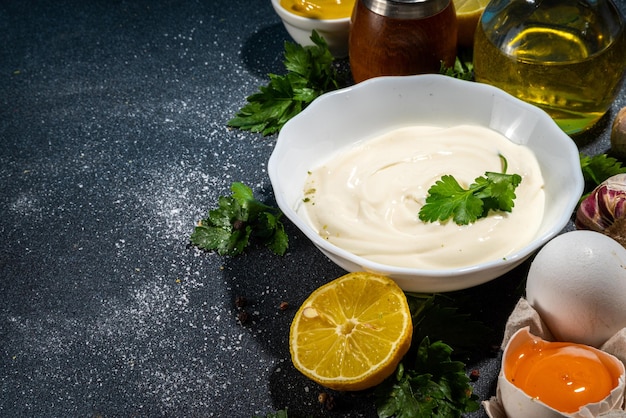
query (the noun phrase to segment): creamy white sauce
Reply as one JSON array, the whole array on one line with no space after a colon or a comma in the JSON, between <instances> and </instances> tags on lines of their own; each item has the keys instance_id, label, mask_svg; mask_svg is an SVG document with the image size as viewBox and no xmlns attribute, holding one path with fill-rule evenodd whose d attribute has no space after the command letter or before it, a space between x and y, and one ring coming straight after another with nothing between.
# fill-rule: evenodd
<instances>
[{"instance_id":1,"label":"creamy white sauce","mask_svg":"<svg viewBox=\"0 0 626 418\"><path fill-rule=\"evenodd\" d=\"M448 128L417 126L394 130L380 137L362 142L334 156L327 162L311 171L304 187L304 206L311 223L321 236L337 246L372 261L393 266L434 269L465 267L492 260L505 258L532 240L541 223L544 210L544 182L539 165L532 151L526 146L514 144L502 135L490 129L474 126L459 126ZM428 189L445 174L453 175L464 189L487 171L502 172L502 162L499 155L505 156L508 164L507 173L522 175L522 181L515 191L516 197L512 212L491 212L489 216L469 225L459 226L452 221L429 223L419 220L418 214L428 194Z\"/></svg>"}]
</instances>

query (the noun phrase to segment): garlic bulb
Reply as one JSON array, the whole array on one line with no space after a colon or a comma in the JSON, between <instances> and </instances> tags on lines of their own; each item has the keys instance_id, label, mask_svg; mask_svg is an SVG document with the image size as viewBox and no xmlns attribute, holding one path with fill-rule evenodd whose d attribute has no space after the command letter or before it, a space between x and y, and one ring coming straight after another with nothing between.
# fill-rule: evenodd
<instances>
[{"instance_id":1,"label":"garlic bulb","mask_svg":"<svg viewBox=\"0 0 626 418\"><path fill-rule=\"evenodd\" d=\"M626 107L623 107L618 113L614 120L612 127L610 139L611 145L611 151L615 156L623 159L626 158Z\"/></svg>"},{"instance_id":2,"label":"garlic bulb","mask_svg":"<svg viewBox=\"0 0 626 418\"><path fill-rule=\"evenodd\" d=\"M582 201L577 210L575 224L578 229L587 229L605 233L616 221L624 216L626 212L626 173L615 175L603 182L592 191L591 194Z\"/></svg>"}]
</instances>

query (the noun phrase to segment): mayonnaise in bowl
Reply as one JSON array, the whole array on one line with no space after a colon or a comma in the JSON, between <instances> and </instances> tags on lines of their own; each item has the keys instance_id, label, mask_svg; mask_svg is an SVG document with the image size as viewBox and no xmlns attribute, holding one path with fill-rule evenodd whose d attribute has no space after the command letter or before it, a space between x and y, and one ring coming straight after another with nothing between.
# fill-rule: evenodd
<instances>
[{"instance_id":1,"label":"mayonnaise in bowl","mask_svg":"<svg viewBox=\"0 0 626 418\"><path fill-rule=\"evenodd\" d=\"M420 125L394 129L378 137L360 142L341 151L310 171L303 188L304 208L309 221L321 237L338 247L374 262L392 266L423 269L441 269L462 268L498 259L504 259L527 245L536 235L541 224L545 206L544 181L538 161L530 148L512 142L500 133L485 127L469 125L442 127ZM514 209L510 212L491 212L488 216L468 225L457 225L452 221L427 223L420 220L418 214L428 194L428 189L444 175L452 175L464 189L487 171L502 172L502 156L507 160L507 173L521 175L522 181L515 191Z\"/></svg>"}]
</instances>

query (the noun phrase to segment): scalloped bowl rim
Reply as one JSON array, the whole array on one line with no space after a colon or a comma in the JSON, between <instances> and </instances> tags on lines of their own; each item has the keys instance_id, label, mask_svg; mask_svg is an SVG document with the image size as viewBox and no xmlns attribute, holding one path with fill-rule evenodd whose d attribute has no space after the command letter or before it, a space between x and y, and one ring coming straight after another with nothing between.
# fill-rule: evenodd
<instances>
[{"instance_id":1,"label":"scalloped bowl rim","mask_svg":"<svg viewBox=\"0 0 626 418\"><path fill-rule=\"evenodd\" d=\"M417 75L379 77L320 96L281 129L268 163L268 172L277 204L283 212L313 243L328 258L347 271L369 271L391 276L405 291L428 292L444 292L464 289L488 282L512 270L565 228L583 191L584 184L577 146L543 110L520 100L493 86L440 75ZM422 269L391 266L371 261L338 247L323 239L302 215L301 210L305 172L317 166L339 149L357 141L366 140L398 127L419 124L450 126L464 124L479 124L500 132L515 143L526 143L539 135L550 140L536 145L551 151L551 156L541 155L536 152L547 186L549 182L543 167L551 167L555 164L566 168L570 171L558 173L558 186L552 187L557 193L553 196L546 193L546 207L555 199L560 207L545 212L539 234L522 248L505 259L499 259L465 267L449 269ZM349 118L359 117L363 122L339 132L347 112ZM304 162L313 149L320 149L323 158ZM405 108L410 104L419 108L412 114ZM387 112L384 117L369 117L378 111ZM294 156L303 157L298 166L294 167ZM370 124L379 129L366 130ZM337 147L338 140L346 143ZM531 126L530 132L523 126ZM346 135L355 141L346 140ZM337 116L339 109L344 112Z\"/></svg>"},{"instance_id":2,"label":"scalloped bowl rim","mask_svg":"<svg viewBox=\"0 0 626 418\"><path fill-rule=\"evenodd\" d=\"M321 28L328 29L339 26L344 26L350 22L350 16L341 18L329 19L320 19L310 18L292 13L287 10L280 4L280 0L271 0L276 13L283 19L290 20L293 22L298 22L298 27L310 29Z\"/></svg>"}]
</instances>

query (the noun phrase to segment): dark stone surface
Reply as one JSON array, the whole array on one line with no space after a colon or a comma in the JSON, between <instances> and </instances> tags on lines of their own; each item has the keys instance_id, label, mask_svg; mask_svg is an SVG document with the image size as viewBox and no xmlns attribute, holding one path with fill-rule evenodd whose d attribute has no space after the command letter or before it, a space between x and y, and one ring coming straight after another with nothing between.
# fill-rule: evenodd
<instances>
[{"instance_id":1,"label":"dark stone surface","mask_svg":"<svg viewBox=\"0 0 626 418\"><path fill-rule=\"evenodd\" d=\"M295 371L288 356L288 329L295 309L314 288L344 273L318 252L289 222L290 252L282 258L258 247L237 258L220 257L187 246L194 225L237 180L250 184L258 198L274 203L266 166L276 138L226 129L226 123L271 72L282 73L283 41L290 39L269 3L238 0L188 1L109 0L40 2L21 0L0 3L0 232L3 237L0 247L0 417L137 416L189 416L252 417L288 407L291 416L376 416L370 394L337 395L337 410L328 412L316 402L320 388ZM508 275L466 292L475 301L473 314L490 322L498 335L516 300L527 263ZM605 121L584 138L583 152L605 152L608 148L608 124L617 109L626 105L624 90ZM475 390L483 399L493 392L499 359L488 357L468 366L482 370ZM250 319L241 325L236 317L240 309L246 309ZM238 309L234 302L239 295L247 298L248 305ZM283 312L278 306L285 300L291 307Z\"/></svg>"}]
</instances>

